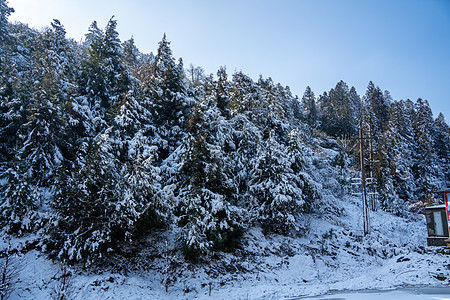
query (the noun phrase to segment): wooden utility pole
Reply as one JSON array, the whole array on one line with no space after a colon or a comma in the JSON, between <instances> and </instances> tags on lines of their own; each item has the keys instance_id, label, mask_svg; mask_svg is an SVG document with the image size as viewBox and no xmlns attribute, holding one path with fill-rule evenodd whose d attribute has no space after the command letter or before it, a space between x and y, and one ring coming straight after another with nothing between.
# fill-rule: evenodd
<instances>
[{"instance_id":1,"label":"wooden utility pole","mask_svg":"<svg viewBox=\"0 0 450 300\"><path fill-rule=\"evenodd\" d=\"M363 212L364 234L365 235L369 234L370 232L370 222L369 209L367 200L366 181L365 169L364 160L364 154L363 137L362 122L359 129L359 136L360 156L361 178L362 192Z\"/></svg>"},{"instance_id":2,"label":"wooden utility pole","mask_svg":"<svg viewBox=\"0 0 450 300\"><path fill-rule=\"evenodd\" d=\"M370 209L373 211L377 210L376 209L376 194L377 194L374 189L374 172L373 174L375 159L374 161L374 156L372 143L373 139L372 135L371 126L372 125L368 124L369 136L368 140L369 144L369 152L370 150L369 157L369 168L370 172L369 177L370 182L369 193L368 193L370 201L367 202L370 203Z\"/></svg>"}]
</instances>

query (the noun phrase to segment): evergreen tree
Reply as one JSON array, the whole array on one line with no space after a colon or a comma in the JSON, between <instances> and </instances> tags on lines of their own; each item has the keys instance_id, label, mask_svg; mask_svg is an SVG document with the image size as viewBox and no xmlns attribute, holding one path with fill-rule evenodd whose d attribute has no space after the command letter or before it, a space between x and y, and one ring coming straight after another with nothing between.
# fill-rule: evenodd
<instances>
[{"instance_id":1,"label":"evergreen tree","mask_svg":"<svg viewBox=\"0 0 450 300\"><path fill-rule=\"evenodd\" d=\"M28 117L28 122L24 125L27 135L20 153L21 159L27 162L26 165L27 171L33 183L40 185L47 186L51 185L55 171L64 158L63 157L59 145L62 144L61 128L63 128L61 112L58 106L46 99L44 95L36 95L35 103L29 108L30 114Z\"/></svg>"},{"instance_id":2,"label":"evergreen tree","mask_svg":"<svg viewBox=\"0 0 450 300\"><path fill-rule=\"evenodd\" d=\"M242 231L241 216L242 212L234 205L235 197L235 189L228 166L224 162L223 153L216 138L216 130L220 123L215 121L218 112L216 107L208 108L204 103L197 105L190 118L189 125L189 135L187 139L188 143L180 169L181 181L178 210L179 224L183 229L181 238L185 246L185 253L191 257L211 249L220 250L231 248Z\"/></svg>"},{"instance_id":3,"label":"evergreen tree","mask_svg":"<svg viewBox=\"0 0 450 300\"><path fill-rule=\"evenodd\" d=\"M159 159L166 159L180 144L184 134L183 130L187 127L188 117L190 113L193 102L192 98L188 97L184 83L184 74L182 60L177 65L170 49L170 44L165 34L159 44L158 50L154 61L151 65L150 73L150 77L144 80L144 88L146 95L153 102L153 120L158 130L158 134L162 140L159 143Z\"/></svg>"},{"instance_id":4,"label":"evergreen tree","mask_svg":"<svg viewBox=\"0 0 450 300\"><path fill-rule=\"evenodd\" d=\"M128 211L122 207L121 200L129 196L123 191L124 181L120 169L111 152L111 147L107 135L103 134L93 143L80 150L74 163L69 163L61 169L60 175L65 179L57 182L56 190L52 206L56 213L49 229L50 238L47 242L49 251L57 258L72 261L85 261L89 263L106 255L109 248L113 249L117 247L119 242L125 240L133 224L126 216Z\"/></svg>"},{"instance_id":5,"label":"evergreen tree","mask_svg":"<svg viewBox=\"0 0 450 300\"><path fill-rule=\"evenodd\" d=\"M21 159L26 161L27 173L34 184L49 186L56 169L64 158L60 147L66 149L66 153L70 152L70 148L66 144L64 137L65 127L62 105L66 103L70 94L75 92L71 84L73 76L71 68L75 60L68 42L65 37L65 30L58 20L54 20L51 24L37 39L34 53L35 67L33 75L36 86L32 90L31 101L28 107L27 123L23 125L24 139L23 146L20 150Z\"/></svg>"},{"instance_id":6,"label":"evergreen tree","mask_svg":"<svg viewBox=\"0 0 450 300\"><path fill-rule=\"evenodd\" d=\"M380 88L375 86L371 80L368 85L367 90L365 96L365 100L367 103L369 110L372 129L375 133L379 132L383 132L386 128L389 117L389 104L390 106L389 99L385 98Z\"/></svg>"},{"instance_id":7,"label":"evergreen tree","mask_svg":"<svg viewBox=\"0 0 450 300\"><path fill-rule=\"evenodd\" d=\"M18 145L18 133L22 125L25 121L25 110L27 98L21 95L21 85L26 89L26 82L30 81L28 74L22 77L20 72L23 63L27 59L17 60L17 45L20 40L20 35L17 40L13 37L17 32L10 32L10 25L8 22L8 18L15 9L9 8L7 0L0 0L0 163L11 161L14 159L15 151ZM11 25L13 31L17 28ZM20 49L26 49L23 44Z\"/></svg>"},{"instance_id":8,"label":"evergreen tree","mask_svg":"<svg viewBox=\"0 0 450 300\"><path fill-rule=\"evenodd\" d=\"M260 88L250 77L240 72L236 72L233 76L230 89L230 110L231 116L235 116L238 114L242 114L246 115L248 119L257 125L262 127L266 126L268 121L267 117L269 113L269 104L263 96Z\"/></svg>"},{"instance_id":9,"label":"evergreen tree","mask_svg":"<svg viewBox=\"0 0 450 300\"><path fill-rule=\"evenodd\" d=\"M352 106L353 115L352 117L354 121L353 123L353 127L356 128L357 126L357 120L359 120L362 108L362 102L360 96L358 95L354 86L352 86L349 92L349 95L348 95L350 102L351 108Z\"/></svg>"},{"instance_id":10,"label":"evergreen tree","mask_svg":"<svg viewBox=\"0 0 450 300\"><path fill-rule=\"evenodd\" d=\"M229 118L230 116L229 106L230 104L229 93L229 83L227 79L226 67L221 66L217 72L217 80L215 85L216 105L222 114L225 118Z\"/></svg>"},{"instance_id":11,"label":"evergreen tree","mask_svg":"<svg viewBox=\"0 0 450 300\"><path fill-rule=\"evenodd\" d=\"M8 25L8 18L14 11L14 9L8 6L8 1L6 0L0 0L0 55L2 54L4 47L5 43L7 42L9 38Z\"/></svg>"},{"instance_id":12,"label":"evergreen tree","mask_svg":"<svg viewBox=\"0 0 450 300\"><path fill-rule=\"evenodd\" d=\"M436 190L439 186L436 176L438 172L437 158L433 146L433 121L431 109L427 101L419 98L415 104L415 115L413 120L414 138L416 146L414 154L414 158L413 171L415 176L417 189L416 196L421 199L425 199L432 190Z\"/></svg>"},{"instance_id":13,"label":"evergreen tree","mask_svg":"<svg viewBox=\"0 0 450 300\"><path fill-rule=\"evenodd\" d=\"M442 113L440 113L434 122L435 131L435 135L433 139L434 141L434 148L443 172L445 176L441 176L442 180L446 180L445 186L450 186L450 147L449 149L450 141L450 128L446 122L444 117Z\"/></svg>"},{"instance_id":14,"label":"evergreen tree","mask_svg":"<svg viewBox=\"0 0 450 300\"><path fill-rule=\"evenodd\" d=\"M161 125L179 126L181 129L186 126L189 113L188 103L186 101L185 87L183 81L183 66L181 61L177 64L172 54L169 42L164 34L157 51L153 65L152 76L150 80L150 86L156 111L155 120L156 124Z\"/></svg>"},{"instance_id":15,"label":"evergreen tree","mask_svg":"<svg viewBox=\"0 0 450 300\"><path fill-rule=\"evenodd\" d=\"M414 177L412 172L413 143L413 130L411 126L411 120L408 115L404 101L397 101L392 103L390 110L390 118L387 131L384 138L387 140L387 149L392 152L385 158L388 160L391 167L391 173L396 194L404 201L410 201L414 198L413 193L415 188Z\"/></svg>"},{"instance_id":16,"label":"evergreen tree","mask_svg":"<svg viewBox=\"0 0 450 300\"><path fill-rule=\"evenodd\" d=\"M337 84L335 88L330 90L329 94L324 94L321 98L321 103L320 107L321 109L322 127L324 131L333 136L341 136L354 135L356 131L355 117L356 113L355 108L350 97L349 90L347 84L341 80Z\"/></svg>"},{"instance_id":17,"label":"evergreen tree","mask_svg":"<svg viewBox=\"0 0 450 300\"><path fill-rule=\"evenodd\" d=\"M383 210L398 213L401 211L401 206L399 202L399 197L396 192L398 192L394 185L394 177L399 170L397 169L398 159L401 154L401 149L398 148L398 144L401 140L399 135L397 133L396 128L392 127L383 134L383 139L379 145L375 157L378 162L377 167L374 174L377 181L377 186L379 194L379 201L380 205Z\"/></svg>"},{"instance_id":18,"label":"evergreen tree","mask_svg":"<svg viewBox=\"0 0 450 300\"><path fill-rule=\"evenodd\" d=\"M158 226L163 224L167 218L167 204L163 202L159 194L160 190L160 168L154 165L157 157L157 148L153 146L151 141L155 131L152 121L151 113L149 110L150 105L146 98L142 98L137 89L133 89L127 95L119 110L119 114L115 118L114 126L110 129L111 135L113 152L118 160L122 163L125 179L125 191L127 198L123 201L129 206L128 210L136 210L133 214L135 218L134 222L140 222L142 226ZM152 228L140 228L148 230Z\"/></svg>"},{"instance_id":19,"label":"evergreen tree","mask_svg":"<svg viewBox=\"0 0 450 300\"><path fill-rule=\"evenodd\" d=\"M123 59L124 65L131 69L135 67L138 63L140 54L138 49L135 44L134 39L132 36L130 39L122 43L123 53Z\"/></svg>"},{"instance_id":20,"label":"evergreen tree","mask_svg":"<svg viewBox=\"0 0 450 300\"><path fill-rule=\"evenodd\" d=\"M299 229L298 218L301 213L310 210L309 201L314 202L318 195L309 178L305 173L299 175L294 173L292 167L295 166L286 148L275 140L273 132L267 141L260 144L253 165L253 170L251 171L249 189L250 203L256 207L258 212L258 218L262 225L266 230L277 233L286 234L292 233ZM314 196L308 200L308 196Z\"/></svg>"},{"instance_id":21,"label":"evergreen tree","mask_svg":"<svg viewBox=\"0 0 450 300\"><path fill-rule=\"evenodd\" d=\"M307 86L302 98L301 103L301 105L304 117L306 121L309 125L314 127L316 125L317 119L317 112L316 105L315 96L313 92L309 86Z\"/></svg>"},{"instance_id":22,"label":"evergreen tree","mask_svg":"<svg viewBox=\"0 0 450 300\"><path fill-rule=\"evenodd\" d=\"M104 36L102 43L102 55L104 66L103 66L106 77L106 82L108 89L109 102L108 105L116 106L121 102L122 98L129 89L129 78L125 67L122 62L122 56L123 52L119 35L116 29L117 25L117 21L112 17L109 21L105 29Z\"/></svg>"},{"instance_id":23,"label":"evergreen tree","mask_svg":"<svg viewBox=\"0 0 450 300\"><path fill-rule=\"evenodd\" d=\"M2 174L2 178L5 182L1 187L0 214L0 224L7 232L20 235L34 230L36 225L39 223L38 218L37 208L41 203L35 186L28 183L30 180L29 174L24 172L25 166L20 162L16 162Z\"/></svg>"},{"instance_id":24,"label":"evergreen tree","mask_svg":"<svg viewBox=\"0 0 450 300\"><path fill-rule=\"evenodd\" d=\"M51 23L51 27L46 28L44 32L40 34L36 42L34 57L36 64L36 68L35 73L37 78L40 82L40 87L46 94L48 98L52 98L52 101L58 104L62 104L68 101L67 97L75 92L74 87L74 80L76 68L74 68L75 62L75 55L72 46L65 36L66 32L60 21L55 19Z\"/></svg>"},{"instance_id":25,"label":"evergreen tree","mask_svg":"<svg viewBox=\"0 0 450 300\"><path fill-rule=\"evenodd\" d=\"M99 29L96 22L92 23L86 36L86 45L88 54L88 58L83 62L80 86L82 87L82 94L86 96L94 110L98 111L101 116L107 116L107 120L111 119L123 97L127 93L129 86L129 77L125 67L122 63L122 49L116 28L117 22L113 16L109 21L104 31Z\"/></svg>"}]
</instances>

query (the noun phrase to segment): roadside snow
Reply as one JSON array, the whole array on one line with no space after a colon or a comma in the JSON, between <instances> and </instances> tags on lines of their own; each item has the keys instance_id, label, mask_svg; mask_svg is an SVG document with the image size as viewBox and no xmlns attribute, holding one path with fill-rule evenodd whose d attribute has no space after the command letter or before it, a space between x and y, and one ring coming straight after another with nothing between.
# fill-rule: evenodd
<instances>
[{"instance_id":1,"label":"roadside snow","mask_svg":"<svg viewBox=\"0 0 450 300\"><path fill-rule=\"evenodd\" d=\"M73 268L71 298L76 299L292 299L300 297L323 295L331 291L384 290L416 286L437 287L448 287L450 283L449 251L441 248L426 248L426 228L424 218L415 216L405 219L379 211L371 213L371 235L362 237L362 226L361 207L357 198L348 198L337 204L336 213L323 217L319 215L307 215L302 221L309 224L310 231L302 238L292 238L275 235L265 236L259 228L251 229L245 236L242 249L232 254L224 254L207 264L188 264L179 256L174 258L177 262L168 275L164 274L167 258L155 256L146 260L143 256L141 267L98 273ZM34 250L26 253L20 275L11 299L49 299L56 286L56 280L60 267ZM362 298L358 298L349 292L325 296L315 299L378 299L378 295L400 299L420 299L408 291L371 292ZM166 291L162 283L165 276L170 276L173 280ZM168 245L156 240L151 242L161 250ZM433 295L434 299L447 299Z\"/></svg>"}]
</instances>

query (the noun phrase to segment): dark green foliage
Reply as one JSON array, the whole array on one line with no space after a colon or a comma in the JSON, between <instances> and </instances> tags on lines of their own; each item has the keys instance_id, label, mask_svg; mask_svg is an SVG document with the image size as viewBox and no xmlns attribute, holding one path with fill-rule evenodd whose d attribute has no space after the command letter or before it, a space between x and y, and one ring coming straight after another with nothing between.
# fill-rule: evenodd
<instances>
[{"instance_id":1,"label":"dark green foliage","mask_svg":"<svg viewBox=\"0 0 450 300\"><path fill-rule=\"evenodd\" d=\"M422 199L426 198L431 191L438 188L435 184L438 173L437 166L437 159L433 145L433 121L431 109L427 101L419 98L415 105L415 115L413 120L414 138L416 145L414 153L415 161L413 165L413 171L416 179L417 189L418 187L417 195Z\"/></svg>"},{"instance_id":2,"label":"dark green foliage","mask_svg":"<svg viewBox=\"0 0 450 300\"><path fill-rule=\"evenodd\" d=\"M82 75L80 79L80 85L82 93L89 99L90 105L103 114L106 114L107 120L111 119L110 114L114 112L125 94L128 90L129 84L129 77L126 69L122 63L122 47L116 29L118 22L111 17L103 33L98 27L96 22L92 23L86 36L87 59L82 62Z\"/></svg>"},{"instance_id":3,"label":"dark green foliage","mask_svg":"<svg viewBox=\"0 0 450 300\"><path fill-rule=\"evenodd\" d=\"M178 212L179 224L184 229L181 237L184 247L184 251L187 257L206 252L211 249L220 250L226 249L236 242L242 231L242 212L235 205L235 197L236 189L230 177L230 168L226 164L216 136L217 130L216 126L221 126L211 118L215 114L214 107L209 108L199 103L194 110L189 121L189 143L183 156L183 160L180 170L181 177L179 181L180 187Z\"/></svg>"},{"instance_id":4,"label":"dark green foliage","mask_svg":"<svg viewBox=\"0 0 450 300\"><path fill-rule=\"evenodd\" d=\"M6 0L0 0L0 54L1 54L4 44L8 41L9 37L8 26L8 18L14 11L14 9L8 6L8 1Z\"/></svg>"},{"instance_id":5,"label":"dark green foliage","mask_svg":"<svg viewBox=\"0 0 450 300\"><path fill-rule=\"evenodd\" d=\"M230 104L229 93L229 83L227 80L227 75L225 67L220 67L218 71L217 72L217 76L218 78L215 87L216 107L217 105L217 107L225 118L229 118L230 116L230 112L229 108Z\"/></svg>"},{"instance_id":6,"label":"dark green foliage","mask_svg":"<svg viewBox=\"0 0 450 300\"><path fill-rule=\"evenodd\" d=\"M181 58L177 64L170 48L170 44L165 34L160 42L154 61L147 62L141 71L144 76L148 71L148 77L143 78L143 83L144 96L149 98L152 103L153 122L157 129L157 133L161 140L159 141L158 158L161 160L165 159L179 146L187 128L188 118L191 112L194 100L188 96L184 82L184 75L183 64Z\"/></svg>"},{"instance_id":7,"label":"dark green foliage","mask_svg":"<svg viewBox=\"0 0 450 300\"><path fill-rule=\"evenodd\" d=\"M309 86L308 86L305 91L302 98L301 105L302 108L305 121L311 126L315 126L317 122L317 112L316 105L315 96L313 92Z\"/></svg>"},{"instance_id":8,"label":"dark green foliage","mask_svg":"<svg viewBox=\"0 0 450 300\"><path fill-rule=\"evenodd\" d=\"M251 120L260 121L259 116L261 108L261 97L260 92L257 85L253 81L252 79L241 72L238 72L233 75L233 79L231 84L230 93L230 112L232 116L236 115L241 113L247 115Z\"/></svg>"},{"instance_id":9,"label":"dark green foliage","mask_svg":"<svg viewBox=\"0 0 450 300\"><path fill-rule=\"evenodd\" d=\"M188 118L190 111L189 103L186 103L186 99L185 88L183 82L183 65L181 60L177 65L170 49L170 44L165 34L160 42L154 63L152 65L152 72L149 83L151 88L155 109L155 124L162 125L178 126L183 129L187 124Z\"/></svg>"},{"instance_id":10,"label":"dark green foliage","mask_svg":"<svg viewBox=\"0 0 450 300\"><path fill-rule=\"evenodd\" d=\"M57 215L49 230L51 238L49 242L50 248L56 257L73 261L79 261L85 259L91 260L101 257L112 244L111 236L117 236L122 230L119 224L113 223L119 196L121 192L116 188L122 186L113 157L109 154L104 152L100 144L90 144L87 148L82 160L63 166L60 175L65 179L58 181L54 198L53 208Z\"/></svg>"},{"instance_id":11,"label":"dark green foliage","mask_svg":"<svg viewBox=\"0 0 450 300\"><path fill-rule=\"evenodd\" d=\"M249 189L250 205L253 205L258 215L257 217L265 230L272 232L283 234L290 234L298 231L299 225L297 220L300 213L307 212L311 210L315 202L320 199L320 192L317 185L306 173L300 172L301 168L299 164L299 154L298 147L292 147L293 145L298 143L296 134L291 135L291 144L291 148L287 148L280 144L276 141L272 132L269 139L259 145L253 164L253 168L250 175L250 185Z\"/></svg>"},{"instance_id":12,"label":"dark green foliage","mask_svg":"<svg viewBox=\"0 0 450 300\"><path fill-rule=\"evenodd\" d=\"M446 181L450 183L450 128L447 124L442 113L441 112L434 122L435 129L434 134L434 148L440 164L442 167L442 171L446 176Z\"/></svg>"},{"instance_id":13,"label":"dark green foliage","mask_svg":"<svg viewBox=\"0 0 450 300\"><path fill-rule=\"evenodd\" d=\"M386 128L387 122L389 118L389 104L390 106L389 99L385 98L380 88L375 86L373 82L370 80L365 96L365 100L369 110L372 128L374 131L379 132L377 131L383 132Z\"/></svg>"},{"instance_id":14,"label":"dark green foliage","mask_svg":"<svg viewBox=\"0 0 450 300\"><path fill-rule=\"evenodd\" d=\"M30 174L25 173L25 166L19 162L17 162L2 174L2 178L6 181L2 186L1 192L0 209L0 224L7 232L20 235L24 233L31 232L35 229L36 223L39 222L36 208L40 205L37 192L35 186L31 185L30 180Z\"/></svg>"},{"instance_id":15,"label":"dark green foliage","mask_svg":"<svg viewBox=\"0 0 450 300\"><path fill-rule=\"evenodd\" d=\"M342 81L339 81L334 89L331 89L329 93L325 93L319 98L319 102L321 115L321 128L327 133L332 136L339 137L350 136L356 134L357 123L357 118L360 105L358 102L358 98L353 89L350 92L346 83ZM313 102L310 99L309 102Z\"/></svg>"}]
</instances>

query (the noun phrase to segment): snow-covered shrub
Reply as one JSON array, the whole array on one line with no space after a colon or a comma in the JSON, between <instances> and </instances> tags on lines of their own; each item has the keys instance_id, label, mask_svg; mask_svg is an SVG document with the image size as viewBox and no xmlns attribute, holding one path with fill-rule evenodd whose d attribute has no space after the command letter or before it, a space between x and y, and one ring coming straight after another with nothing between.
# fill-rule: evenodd
<instances>
[{"instance_id":1,"label":"snow-covered shrub","mask_svg":"<svg viewBox=\"0 0 450 300\"><path fill-rule=\"evenodd\" d=\"M3 175L5 182L1 187L0 210L0 225L8 232L20 235L26 232L33 231L39 222L39 216L37 212L37 208L39 204L39 193L38 188L30 183L28 177L20 167L17 165L8 169Z\"/></svg>"}]
</instances>

